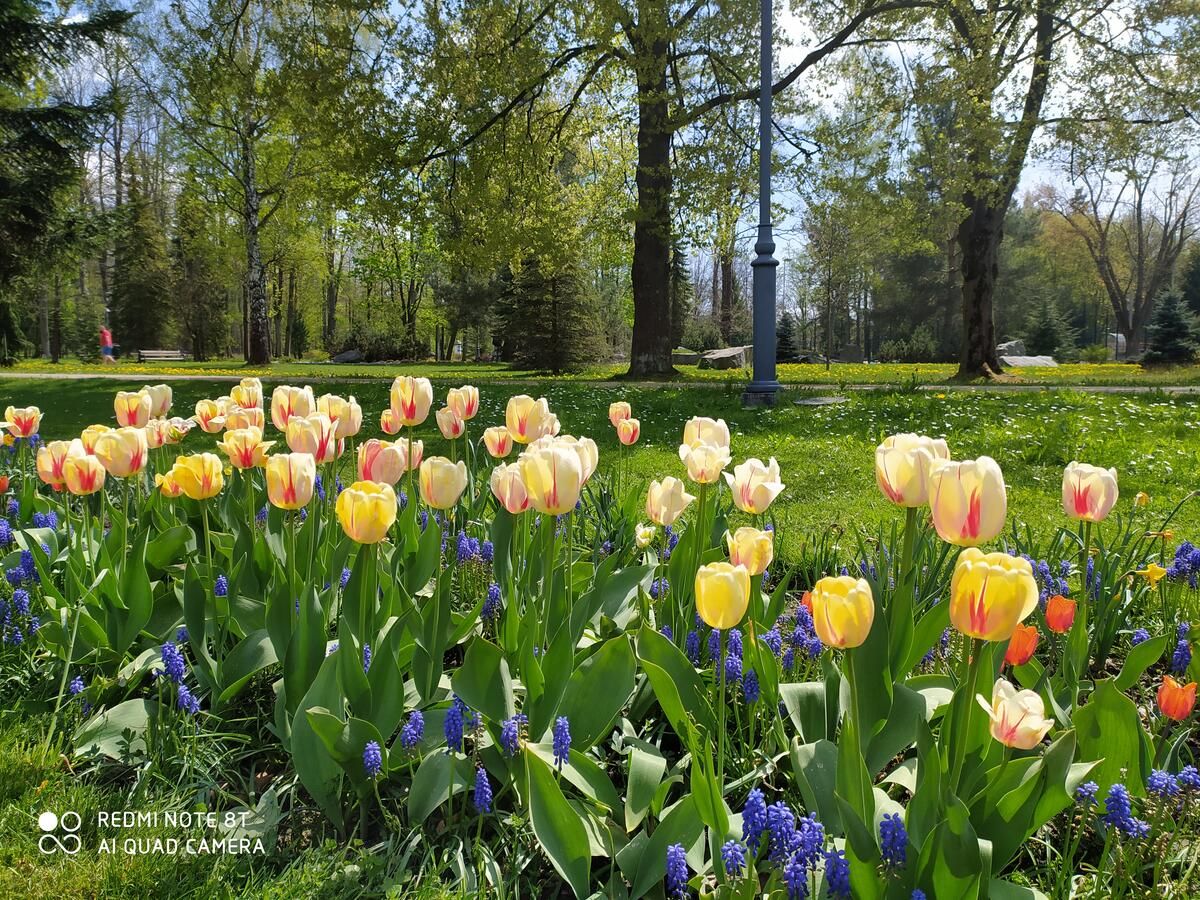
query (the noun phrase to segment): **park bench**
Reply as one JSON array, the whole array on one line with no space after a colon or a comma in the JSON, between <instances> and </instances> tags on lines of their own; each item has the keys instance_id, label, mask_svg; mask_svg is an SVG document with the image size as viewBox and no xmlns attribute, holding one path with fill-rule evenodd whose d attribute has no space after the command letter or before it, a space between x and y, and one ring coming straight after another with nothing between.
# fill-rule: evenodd
<instances>
[{"instance_id":1,"label":"park bench","mask_svg":"<svg viewBox=\"0 0 1200 900\"><path fill-rule=\"evenodd\" d=\"M137 350L137 358L139 363L146 362L178 361L182 361L190 359L190 354L180 350L142 349Z\"/></svg>"}]
</instances>

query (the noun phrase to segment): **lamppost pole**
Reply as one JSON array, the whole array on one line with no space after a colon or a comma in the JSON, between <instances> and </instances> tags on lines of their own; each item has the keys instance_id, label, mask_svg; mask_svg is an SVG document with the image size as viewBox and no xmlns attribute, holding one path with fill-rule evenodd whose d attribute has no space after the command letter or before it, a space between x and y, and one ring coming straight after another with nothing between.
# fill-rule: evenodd
<instances>
[{"instance_id":1,"label":"lamppost pole","mask_svg":"<svg viewBox=\"0 0 1200 900\"><path fill-rule=\"evenodd\" d=\"M759 218L755 248L756 257L752 263L753 283L753 379L743 395L743 404L747 406L773 406L777 401L780 387L776 374L776 270L778 263L773 254L775 249L771 219L772 29L772 0L761 0L760 94L759 105Z\"/></svg>"}]
</instances>

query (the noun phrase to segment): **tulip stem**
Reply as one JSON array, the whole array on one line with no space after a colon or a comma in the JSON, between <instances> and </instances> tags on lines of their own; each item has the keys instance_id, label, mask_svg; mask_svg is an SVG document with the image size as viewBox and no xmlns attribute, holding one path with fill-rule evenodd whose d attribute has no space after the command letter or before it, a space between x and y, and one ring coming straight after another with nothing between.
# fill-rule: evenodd
<instances>
[{"instance_id":1,"label":"tulip stem","mask_svg":"<svg viewBox=\"0 0 1200 900\"><path fill-rule=\"evenodd\" d=\"M1080 575L1082 593L1086 598L1089 586L1087 579L1087 566L1090 555L1091 521L1082 521L1081 526Z\"/></svg>"},{"instance_id":2,"label":"tulip stem","mask_svg":"<svg viewBox=\"0 0 1200 900\"><path fill-rule=\"evenodd\" d=\"M975 637L970 644L964 685L967 689L960 702L960 708L963 708L961 719L961 734L958 730L958 721L954 721L955 727L952 737L954 741L954 758L949 783L952 791L957 792L970 736L978 677L981 661L983 641Z\"/></svg>"},{"instance_id":3,"label":"tulip stem","mask_svg":"<svg viewBox=\"0 0 1200 900\"><path fill-rule=\"evenodd\" d=\"M723 795L724 787L724 767L726 731L725 672L725 658L726 636L724 630L718 630L718 652L716 663L718 669L719 689L717 700L719 712L718 737L718 762L717 777L719 789Z\"/></svg>"}]
</instances>

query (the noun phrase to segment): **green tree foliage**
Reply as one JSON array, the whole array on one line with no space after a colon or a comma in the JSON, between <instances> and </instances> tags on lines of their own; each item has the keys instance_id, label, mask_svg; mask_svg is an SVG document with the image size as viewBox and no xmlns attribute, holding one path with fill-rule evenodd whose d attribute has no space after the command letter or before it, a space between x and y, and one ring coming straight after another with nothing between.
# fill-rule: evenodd
<instances>
[{"instance_id":1,"label":"green tree foliage","mask_svg":"<svg viewBox=\"0 0 1200 900\"><path fill-rule=\"evenodd\" d=\"M1175 291L1166 291L1157 298L1154 316L1147 330L1149 346L1142 358L1143 365L1169 365L1190 363L1195 360L1200 343L1196 320L1184 303L1181 295Z\"/></svg>"},{"instance_id":2,"label":"green tree foliage","mask_svg":"<svg viewBox=\"0 0 1200 900\"><path fill-rule=\"evenodd\" d=\"M1044 355L1061 358L1074 350L1076 343L1075 334L1061 314L1055 302L1050 299L1043 299L1034 306L1023 335L1023 339L1027 352L1031 355Z\"/></svg>"},{"instance_id":3,"label":"green tree foliage","mask_svg":"<svg viewBox=\"0 0 1200 900\"><path fill-rule=\"evenodd\" d=\"M166 239L151 200L142 193L135 156L130 159L131 167L122 217L115 244L115 256L112 274L111 324L115 339L128 355L139 349L158 349L170 346L171 276Z\"/></svg>"},{"instance_id":4,"label":"green tree foliage","mask_svg":"<svg viewBox=\"0 0 1200 900\"><path fill-rule=\"evenodd\" d=\"M500 310L505 356L517 367L546 370L555 374L579 369L595 361L601 340L584 280L577 266L570 262L556 266L538 256L526 260L511 273L511 281L501 300Z\"/></svg>"},{"instance_id":5,"label":"green tree foliage","mask_svg":"<svg viewBox=\"0 0 1200 900\"><path fill-rule=\"evenodd\" d=\"M1181 294L1190 311L1195 315L1200 316L1200 243L1193 246L1184 268L1181 287Z\"/></svg>"}]
</instances>

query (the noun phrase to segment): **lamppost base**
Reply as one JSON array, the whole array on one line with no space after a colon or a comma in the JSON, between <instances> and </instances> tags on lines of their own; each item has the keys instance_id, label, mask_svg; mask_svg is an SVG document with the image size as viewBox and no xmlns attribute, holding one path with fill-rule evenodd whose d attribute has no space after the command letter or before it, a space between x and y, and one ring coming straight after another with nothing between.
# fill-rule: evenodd
<instances>
[{"instance_id":1,"label":"lamppost base","mask_svg":"<svg viewBox=\"0 0 1200 900\"><path fill-rule=\"evenodd\" d=\"M767 384L750 383L742 396L742 404L744 408L759 408L774 407L778 404L779 398L780 385L776 382Z\"/></svg>"}]
</instances>

